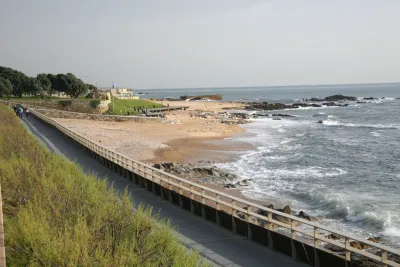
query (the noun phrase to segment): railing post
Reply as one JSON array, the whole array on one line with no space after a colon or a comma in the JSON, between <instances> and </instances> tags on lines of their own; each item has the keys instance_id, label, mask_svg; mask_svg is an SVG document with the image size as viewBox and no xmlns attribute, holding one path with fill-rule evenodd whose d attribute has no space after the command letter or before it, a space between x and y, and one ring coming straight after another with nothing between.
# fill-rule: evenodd
<instances>
[{"instance_id":1,"label":"railing post","mask_svg":"<svg viewBox=\"0 0 400 267\"><path fill-rule=\"evenodd\" d=\"M346 236L345 239L345 266L347 267L349 262L351 261L351 253L348 249L351 245L350 246L350 241Z\"/></svg>"},{"instance_id":2,"label":"railing post","mask_svg":"<svg viewBox=\"0 0 400 267\"><path fill-rule=\"evenodd\" d=\"M320 243L319 239L318 238L319 234L318 232L318 228L314 226L314 259L315 261L314 266L316 267L320 267L320 263L318 254L318 250ZM346 250L346 258L347 256L347 248Z\"/></svg>"},{"instance_id":3,"label":"railing post","mask_svg":"<svg viewBox=\"0 0 400 267\"><path fill-rule=\"evenodd\" d=\"M248 232L247 230L248 234L248 239L252 240L252 231L250 226L252 221L252 217L253 218L250 214L252 212L252 208L253 207L249 206L247 208L247 222Z\"/></svg>"},{"instance_id":4,"label":"railing post","mask_svg":"<svg viewBox=\"0 0 400 267\"><path fill-rule=\"evenodd\" d=\"M268 222L269 220L268 227L268 245L269 249L273 250L273 242L272 233L273 229L272 218L272 214L270 211L268 214Z\"/></svg>"},{"instance_id":5,"label":"railing post","mask_svg":"<svg viewBox=\"0 0 400 267\"><path fill-rule=\"evenodd\" d=\"M180 185L179 192L179 196L178 194L179 200L179 206L182 210L183 208L183 198L182 200L183 190L181 189L182 185L182 181L180 181L179 184Z\"/></svg>"},{"instance_id":6,"label":"railing post","mask_svg":"<svg viewBox=\"0 0 400 267\"><path fill-rule=\"evenodd\" d=\"M220 196L218 195L216 195L216 223L219 227L221 225L219 213L220 209L220 203L219 205Z\"/></svg>"},{"instance_id":7,"label":"railing post","mask_svg":"<svg viewBox=\"0 0 400 267\"><path fill-rule=\"evenodd\" d=\"M237 232L236 226L235 219L234 219L236 215L236 201L232 201L232 232L236 234Z\"/></svg>"},{"instance_id":8,"label":"railing post","mask_svg":"<svg viewBox=\"0 0 400 267\"><path fill-rule=\"evenodd\" d=\"M206 219L206 212L204 207L205 205L204 193L205 191L203 188L201 191L201 200L202 206L201 204L202 214L202 218L205 219Z\"/></svg>"},{"instance_id":9,"label":"railing post","mask_svg":"<svg viewBox=\"0 0 400 267\"><path fill-rule=\"evenodd\" d=\"M194 188L191 184L190 189L190 209L192 214L196 213L195 212L194 207L194 202L193 204L194 198L194 197L193 188Z\"/></svg>"},{"instance_id":10,"label":"railing post","mask_svg":"<svg viewBox=\"0 0 400 267\"><path fill-rule=\"evenodd\" d=\"M156 190L154 178L153 177L152 186L152 191L154 195L157 195Z\"/></svg>"},{"instance_id":11,"label":"railing post","mask_svg":"<svg viewBox=\"0 0 400 267\"><path fill-rule=\"evenodd\" d=\"M170 183L171 179L172 178L168 177L168 193L169 201L172 205L173 201L172 196L171 184Z\"/></svg>"},{"instance_id":12,"label":"railing post","mask_svg":"<svg viewBox=\"0 0 400 267\"><path fill-rule=\"evenodd\" d=\"M162 183L160 180L160 194L163 201L165 198L165 188L164 188Z\"/></svg>"},{"instance_id":13,"label":"railing post","mask_svg":"<svg viewBox=\"0 0 400 267\"><path fill-rule=\"evenodd\" d=\"M296 236L296 232L294 228L296 227L294 225L295 221L293 220L291 220L291 244L292 258L293 260L297 260L298 256L297 258L297 253L295 245Z\"/></svg>"},{"instance_id":14,"label":"railing post","mask_svg":"<svg viewBox=\"0 0 400 267\"><path fill-rule=\"evenodd\" d=\"M383 267L387 267L387 251L382 250L381 253L381 260L383 264Z\"/></svg>"}]
</instances>

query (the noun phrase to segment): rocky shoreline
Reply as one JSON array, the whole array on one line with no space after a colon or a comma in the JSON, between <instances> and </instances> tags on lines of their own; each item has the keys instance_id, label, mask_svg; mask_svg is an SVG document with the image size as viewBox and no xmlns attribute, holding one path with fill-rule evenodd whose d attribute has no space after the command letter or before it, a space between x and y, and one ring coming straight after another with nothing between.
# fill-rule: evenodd
<instances>
[{"instance_id":1,"label":"rocky shoreline","mask_svg":"<svg viewBox=\"0 0 400 267\"><path fill-rule=\"evenodd\" d=\"M189 163L191 164L166 162L153 164L153 167L184 178L191 177L191 179L201 184L210 185L210 184L219 186L225 189L241 189L251 187L252 179L243 179L236 175L223 170L214 166L212 161L199 161L198 163ZM275 207L274 204L263 204L264 207L298 217L313 222L319 222L324 220L326 218L319 216L313 216L304 212L305 211L294 212L288 204L282 208ZM362 250L366 250L379 256L380 251L374 250L369 246L357 241L351 241L349 246ZM378 266L365 257L353 255L355 261L368 266ZM324 245L324 247L336 253L344 255L345 251L339 247L328 243ZM279 215L273 214L273 219L287 224L291 223L291 220ZM339 241L343 243L344 239L337 235L331 233L325 235L326 238ZM263 227L269 227L268 223L260 219L252 217L251 220L259 225ZM243 212L236 212L236 215L243 220L247 221L248 219L247 214ZM365 240L376 243L380 243L383 241L378 237L370 237ZM269 212L259 209L251 211L267 217ZM280 227L275 224L271 225L275 229ZM295 226L301 226L299 224Z\"/></svg>"},{"instance_id":2,"label":"rocky shoreline","mask_svg":"<svg viewBox=\"0 0 400 267\"><path fill-rule=\"evenodd\" d=\"M214 166L212 161L200 161L196 163L180 163L166 162L153 164L153 167L183 178L190 177L195 181L202 184L210 184L217 185L224 189L244 189L250 187L252 184L252 179L244 179L236 175ZM292 212L292 208L288 205L280 209L274 207L274 204L266 204L265 207L292 215L311 221L318 221L324 218L309 215L302 211L296 214ZM261 215L265 215L263 210L256 211ZM238 216L246 219L244 214L238 213ZM282 218L278 220L285 222L286 221Z\"/></svg>"},{"instance_id":3,"label":"rocky shoreline","mask_svg":"<svg viewBox=\"0 0 400 267\"><path fill-rule=\"evenodd\" d=\"M191 117L200 118L215 119L220 120L221 123L232 124L242 124L249 123L251 119L262 117L274 117L273 120L280 120L280 117L294 117L296 116L285 114L267 114L262 112L270 111L290 110L304 108L342 107L346 107L352 104L366 104L372 101L383 100L387 98L383 97L378 98L372 97L357 98L353 96L335 95L334 95L323 98L314 98L304 99L295 103L290 104L280 103L258 102L239 102L244 105L241 107L226 107L222 108L227 112L218 112L199 110L191 111Z\"/></svg>"}]
</instances>

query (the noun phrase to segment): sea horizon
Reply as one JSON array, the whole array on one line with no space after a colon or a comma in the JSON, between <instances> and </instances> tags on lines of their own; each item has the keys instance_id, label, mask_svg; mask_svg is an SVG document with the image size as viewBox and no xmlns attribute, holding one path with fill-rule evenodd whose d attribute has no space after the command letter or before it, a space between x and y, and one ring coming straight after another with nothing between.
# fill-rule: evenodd
<instances>
[{"instance_id":1,"label":"sea horizon","mask_svg":"<svg viewBox=\"0 0 400 267\"><path fill-rule=\"evenodd\" d=\"M301 84L295 85L297 84L289 85L259 85L237 86L207 86L201 87L203 86L195 87L171 87L149 88L137 88L126 86L120 86L120 88L129 88L136 91L141 90L187 90L210 89L235 89L258 88L291 88L296 87L294 88L311 87L321 87L344 86L352 86L375 85L400 85L400 81L393 82L376 82L366 83L362 82L358 83L348 83L316 84ZM112 86L102 86L98 88L109 88Z\"/></svg>"}]
</instances>

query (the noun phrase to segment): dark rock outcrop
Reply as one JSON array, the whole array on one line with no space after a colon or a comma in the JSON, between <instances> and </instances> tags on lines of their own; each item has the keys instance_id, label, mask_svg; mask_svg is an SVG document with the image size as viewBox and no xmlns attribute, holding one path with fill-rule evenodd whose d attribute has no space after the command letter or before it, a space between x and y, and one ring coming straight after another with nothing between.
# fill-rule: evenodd
<instances>
[{"instance_id":1,"label":"dark rock outcrop","mask_svg":"<svg viewBox=\"0 0 400 267\"><path fill-rule=\"evenodd\" d=\"M357 99L357 98L352 96L336 95L332 95L334 96L329 96L324 99L326 101L341 101L345 100L350 101L356 101Z\"/></svg>"},{"instance_id":2,"label":"dark rock outcrop","mask_svg":"<svg viewBox=\"0 0 400 267\"><path fill-rule=\"evenodd\" d=\"M246 187L250 186L252 180L250 179L246 179L233 183L229 183L224 185L224 188L230 188L228 189L237 188Z\"/></svg>"},{"instance_id":3,"label":"dark rock outcrop","mask_svg":"<svg viewBox=\"0 0 400 267\"><path fill-rule=\"evenodd\" d=\"M339 105L333 102L325 102L327 103L323 103L322 105L327 106L339 106Z\"/></svg>"},{"instance_id":4,"label":"dark rock outcrop","mask_svg":"<svg viewBox=\"0 0 400 267\"><path fill-rule=\"evenodd\" d=\"M341 101L347 100L348 101L357 101L357 98L352 96L346 96L342 95L338 94L340 95L334 95L326 97L321 99L319 98L315 98L305 99L305 101L319 102L326 101L330 102Z\"/></svg>"},{"instance_id":5,"label":"dark rock outcrop","mask_svg":"<svg viewBox=\"0 0 400 267\"><path fill-rule=\"evenodd\" d=\"M244 108L247 110L275 110L292 109L296 109L302 107L322 107L321 105L313 103L299 103L289 104L277 103L257 102L252 102L248 103L245 103L248 105Z\"/></svg>"},{"instance_id":6,"label":"dark rock outcrop","mask_svg":"<svg viewBox=\"0 0 400 267\"><path fill-rule=\"evenodd\" d=\"M273 114L270 116L275 117L294 117L296 116L285 114Z\"/></svg>"},{"instance_id":7,"label":"dark rock outcrop","mask_svg":"<svg viewBox=\"0 0 400 267\"><path fill-rule=\"evenodd\" d=\"M175 175L180 176L194 178L198 182L208 184L216 184L224 186L226 188L237 188L246 187L250 186L251 179L240 179L237 175L227 172L215 167L208 167L209 163L200 162L196 164L192 164L176 163L167 162L165 163L157 163L153 165L153 167Z\"/></svg>"}]
</instances>

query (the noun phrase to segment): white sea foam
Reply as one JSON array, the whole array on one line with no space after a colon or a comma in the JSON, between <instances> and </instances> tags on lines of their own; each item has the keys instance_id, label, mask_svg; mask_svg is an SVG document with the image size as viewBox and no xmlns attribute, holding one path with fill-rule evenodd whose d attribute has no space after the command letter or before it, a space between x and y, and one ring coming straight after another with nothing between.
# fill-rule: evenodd
<instances>
[{"instance_id":1,"label":"white sea foam","mask_svg":"<svg viewBox=\"0 0 400 267\"><path fill-rule=\"evenodd\" d=\"M373 132L375 131L371 132L370 131L371 135L373 135L375 137L380 137L381 135L382 134L378 131Z\"/></svg>"},{"instance_id":2,"label":"white sea foam","mask_svg":"<svg viewBox=\"0 0 400 267\"><path fill-rule=\"evenodd\" d=\"M400 129L400 125L388 124L377 124L373 125L365 124L344 123L338 121L332 120L327 120L322 122L324 123L322 124L329 126L336 126L353 127L368 128L387 129Z\"/></svg>"},{"instance_id":3,"label":"white sea foam","mask_svg":"<svg viewBox=\"0 0 400 267\"><path fill-rule=\"evenodd\" d=\"M400 229L395 227L389 227L385 229L383 230L385 231L380 232L380 234L391 237L400 237Z\"/></svg>"},{"instance_id":4,"label":"white sea foam","mask_svg":"<svg viewBox=\"0 0 400 267\"><path fill-rule=\"evenodd\" d=\"M397 121L387 117L376 124L372 122L377 111L381 112L382 106L366 105L359 105L365 108L343 109L344 113L339 110L331 110L313 111L305 111L297 112L307 118L285 118L273 121L271 117L254 119L253 123L242 126L248 134L234 138L245 138L249 142L254 144L258 148L239 157L236 162L218 164L217 166L224 168L244 178L253 179L253 185L243 191L244 196L258 200L281 199L290 201L294 210L308 211L313 215L321 215L327 218L323 222L341 229L364 236L380 234L387 237L391 237L398 242L400 235L399 219L389 217L388 213L398 214L392 204L381 200L374 195L376 191L371 189L379 175L370 182L362 177L364 167L360 166L361 176L357 165L349 172L349 162L343 161L347 155L345 150L339 151L334 148L348 149L340 144L354 140L354 146L373 140L367 148L373 149L379 135L383 135L387 129L400 129ZM318 150L324 140L342 140L334 146L332 155L325 156L321 152L322 158L318 159L320 151L314 149L313 144L314 140ZM348 122L343 118L351 118L356 115L348 109L358 112L369 113L366 109L370 109L372 115L362 123L364 114L357 118L358 122ZM358 127L367 129L359 129L362 138L358 139L345 133L356 130L346 127ZM361 163L370 160L374 156L361 150L358 154ZM344 127L338 135L328 133L335 133L334 128L339 126ZM312 114L316 114L322 119L311 119ZM323 120L323 126L316 124L316 120ZM335 114L338 118L328 113ZM307 138L313 138L312 142ZM394 130L393 135L398 133ZM384 123L388 121L393 123Z\"/></svg>"}]
</instances>

